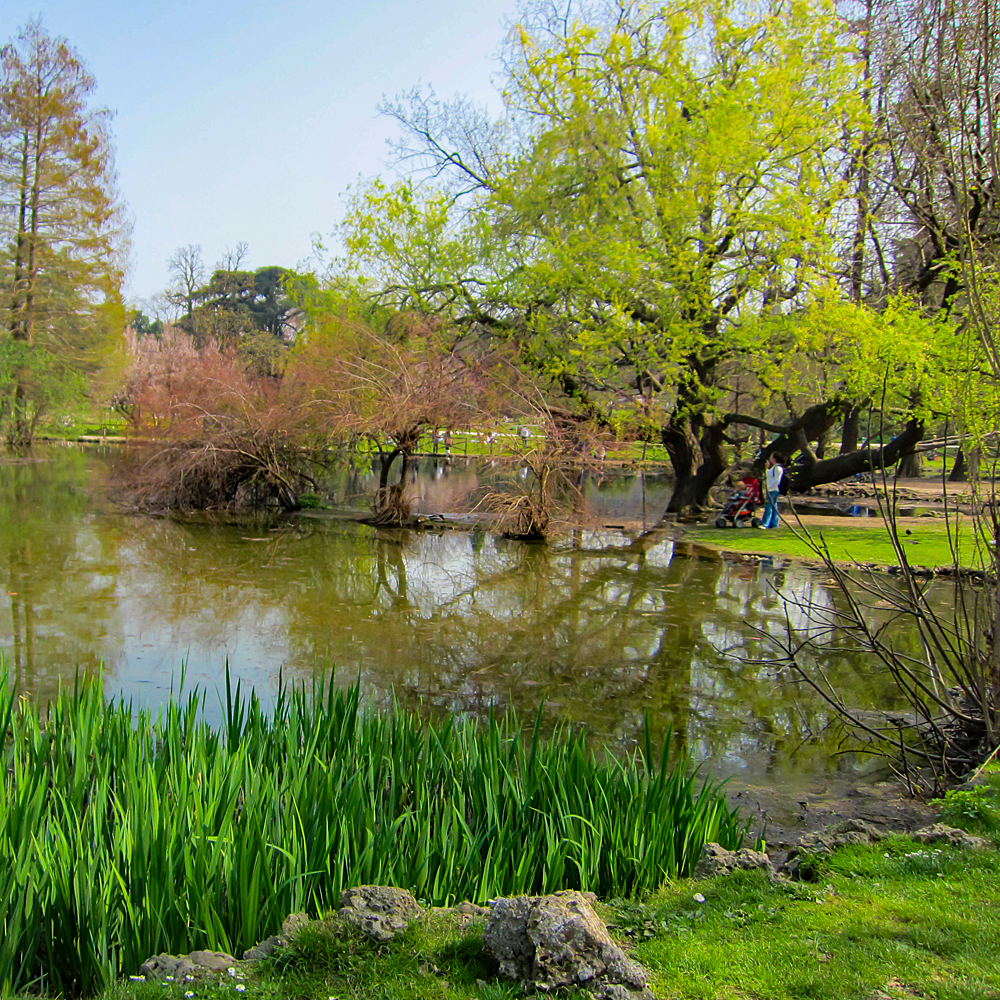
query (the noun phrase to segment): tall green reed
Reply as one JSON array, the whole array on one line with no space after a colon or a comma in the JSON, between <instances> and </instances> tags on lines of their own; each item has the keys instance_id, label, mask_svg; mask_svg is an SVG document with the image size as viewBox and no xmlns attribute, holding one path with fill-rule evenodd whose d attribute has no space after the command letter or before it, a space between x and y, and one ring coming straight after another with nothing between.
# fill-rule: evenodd
<instances>
[{"instance_id":1,"label":"tall green reed","mask_svg":"<svg viewBox=\"0 0 1000 1000\"><path fill-rule=\"evenodd\" d=\"M83 681L44 708L18 696L0 675L0 723L3 727L3 791L0 812L0 988L74 994L93 992L157 952L207 947L238 953L275 930L292 910L329 910L349 885L378 883L406 887L432 903L580 887L605 896L635 895L691 870L706 840L739 847L747 829L727 806L716 783L696 780L689 759L670 760L669 738L657 756L647 735L644 753L631 760L601 760L567 727L542 740L539 716L527 731L511 716L428 724L407 713L379 714L362 710L358 689L338 690L332 684L280 691L272 712L228 683L224 722L217 730L202 722L203 694L195 692L153 713L120 701L106 702L98 682Z\"/></svg>"}]
</instances>

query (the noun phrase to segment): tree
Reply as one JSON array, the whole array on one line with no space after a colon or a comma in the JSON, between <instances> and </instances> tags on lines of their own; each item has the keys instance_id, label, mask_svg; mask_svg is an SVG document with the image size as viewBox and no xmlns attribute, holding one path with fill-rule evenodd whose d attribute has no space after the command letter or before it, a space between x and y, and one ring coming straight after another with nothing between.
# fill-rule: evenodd
<instances>
[{"instance_id":1,"label":"tree","mask_svg":"<svg viewBox=\"0 0 1000 1000\"><path fill-rule=\"evenodd\" d=\"M178 247L168 260L168 269L172 277L172 282L168 294L173 303L184 310L188 332L194 333L193 313L200 296L200 291L205 279L205 272L201 245L190 244L183 247Z\"/></svg>"},{"instance_id":2,"label":"tree","mask_svg":"<svg viewBox=\"0 0 1000 1000\"><path fill-rule=\"evenodd\" d=\"M483 353L464 343L438 321L410 313L385 317L380 330L358 315L342 302L338 311L315 314L308 333L296 346L283 382L286 401L309 412L330 439L355 444L365 442L380 455L379 485L374 504L374 522L381 524L402 524L409 520L409 505L404 495L411 460L423 434L436 428L463 429L494 418L512 400L505 394L516 387L510 362L498 352ZM399 470L395 483L389 480L398 458Z\"/></svg>"},{"instance_id":3,"label":"tree","mask_svg":"<svg viewBox=\"0 0 1000 1000\"><path fill-rule=\"evenodd\" d=\"M224 354L213 343L197 349L189 335L177 327L166 327L160 337L138 337L132 329L126 333L132 362L114 405L143 437L120 462L118 483L124 500L141 509L200 509L271 505L296 510L300 494L315 485L312 475L323 460L323 440L314 437L315 422L308 406L297 405L283 396L281 383L249 373L232 353Z\"/></svg>"},{"instance_id":4,"label":"tree","mask_svg":"<svg viewBox=\"0 0 1000 1000\"><path fill-rule=\"evenodd\" d=\"M223 350L235 350L262 375L275 375L280 371L285 347L297 332L302 314L294 291L301 278L291 270L278 266L267 266L251 271L240 269L249 252L247 244L242 241L227 250L207 281L200 245L189 245L177 249L169 262L174 282L166 296L185 314L178 322L194 339L198 347L213 342Z\"/></svg>"},{"instance_id":5,"label":"tree","mask_svg":"<svg viewBox=\"0 0 1000 1000\"><path fill-rule=\"evenodd\" d=\"M726 433L741 415L721 413L723 367L736 357L749 366L773 366L795 348L787 318L833 270L831 217L846 189L837 171L845 127L863 120L854 68L827 3L773 3L758 14L731 0L713 0L694 10L682 4L607 3L585 23L543 14L514 33L506 80L507 124L487 131L494 148L469 145L466 106L454 110L419 98L391 109L408 129L408 151L419 155L444 185L428 195L409 183L369 188L348 219L347 244L355 259L383 281L383 296L397 305L443 312L460 324L480 323L516 336L524 362L544 375L584 416L612 425L633 417L656 429L670 456L677 482L668 510L680 512L703 504L726 463Z\"/></svg>"},{"instance_id":6,"label":"tree","mask_svg":"<svg viewBox=\"0 0 1000 1000\"><path fill-rule=\"evenodd\" d=\"M96 83L67 41L51 38L36 19L0 52L0 228L3 255L0 271L4 317L4 392L0 412L6 423L9 443L29 444L41 413L97 371L109 337L123 322L120 294L129 234L123 205L117 192L108 111L87 105Z\"/></svg>"}]
</instances>

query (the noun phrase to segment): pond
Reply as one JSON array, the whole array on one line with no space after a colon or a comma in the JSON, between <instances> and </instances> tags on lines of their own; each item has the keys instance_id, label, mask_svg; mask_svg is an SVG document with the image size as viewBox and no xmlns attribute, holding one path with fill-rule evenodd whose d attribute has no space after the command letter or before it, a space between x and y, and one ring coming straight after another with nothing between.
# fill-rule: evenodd
<instances>
[{"instance_id":1,"label":"pond","mask_svg":"<svg viewBox=\"0 0 1000 1000\"><path fill-rule=\"evenodd\" d=\"M541 707L544 724L585 725L596 744L625 753L641 738L647 714L658 739L668 731L712 773L789 784L854 769L821 703L768 662L761 634L784 634L788 607L774 588L823 605L839 600L829 581L806 567L732 560L676 543L666 535L640 538L606 524L656 519L670 491L665 477L626 472L582 483L592 526L549 546L509 541L485 530L379 531L330 512L314 511L274 519L174 518L131 515L117 509L110 494L108 451L52 447L29 460L0 462L0 641L8 671L29 694L43 700L81 671L100 673L106 694L153 706L184 685L208 690L207 715L218 718L226 671L268 702L281 682L309 682L332 671L338 684L358 684L371 705L399 705L429 714L483 714L512 707L529 717ZM481 490L521 471L489 463L423 464L412 488L424 512L468 510ZM860 665L833 658L825 666L858 702L890 707L885 682ZM370 471L344 468L335 482L340 506L356 506L370 486ZM792 608L792 625L801 625L801 612Z\"/></svg>"}]
</instances>

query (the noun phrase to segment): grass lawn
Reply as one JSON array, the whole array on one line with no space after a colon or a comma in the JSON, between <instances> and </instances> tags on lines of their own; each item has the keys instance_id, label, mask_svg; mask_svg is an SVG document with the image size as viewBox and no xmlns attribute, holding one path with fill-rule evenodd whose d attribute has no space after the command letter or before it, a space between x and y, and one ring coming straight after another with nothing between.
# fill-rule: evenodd
<instances>
[{"instance_id":1,"label":"grass lawn","mask_svg":"<svg viewBox=\"0 0 1000 1000\"><path fill-rule=\"evenodd\" d=\"M897 557L881 518L843 519L805 515L800 523L782 511L782 523L774 530L718 528L700 525L683 529L682 537L686 540L729 551L778 555L817 560L815 543L825 543L833 559L837 562L886 565L898 563ZM899 518L899 531L909 562L913 565L934 567L953 564L947 524L943 518ZM961 519L958 529L960 564L965 567L982 568L982 555L976 551L971 520ZM813 537L812 545L806 536L806 531Z\"/></svg>"},{"instance_id":2,"label":"grass lawn","mask_svg":"<svg viewBox=\"0 0 1000 1000\"><path fill-rule=\"evenodd\" d=\"M761 873L749 872L703 881L679 880L641 902L620 902L598 907L614 933L651 972L653 991L663 1000L971 1000L1000 997L1000 856L995 850L971 851L918 845L904 837L891 837L876 846L849 846L821 864L818 883L770 883ZM106 1000L128 1000L235 997L363 1000L498 1000L522 995L516 986L499 980L480 946L482 921L436 911L401 938L379 949L363 940L306 932L292 948L244 982L225 977L217 984L186 987L124 981L101 995Z\"/></svg>"},{"instance_id":3,"label":"grass lawn","mask_svg":"<svg viewBox=\"0 0 1000 1000\"><path fill-rule=\"evenodd\" d=\"M933 997L942 1000L1000 997L1000 913L1000 860L996 852L964 852L920 846L904 838L894 838L875 847L846 847L825 865L819 884L790 883L773 887L755 873L675 888L651 900L641 908L661 931L637 948L636 957L655 972L654 987L662 998L757 998L761 1000L906 998ZM702 906L693 901L696 890L707 898Z\"/></svg>"}]
</instances>

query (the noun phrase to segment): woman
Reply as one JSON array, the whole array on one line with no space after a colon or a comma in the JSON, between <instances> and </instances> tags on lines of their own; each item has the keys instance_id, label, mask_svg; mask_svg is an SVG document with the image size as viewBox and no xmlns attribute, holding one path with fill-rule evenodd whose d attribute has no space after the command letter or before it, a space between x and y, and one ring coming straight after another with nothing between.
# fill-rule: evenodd
<instances>
[{"instance_id":1,"label":"woman","mask_svg":"<svg viewBox=\"0 0 1000 1000\"><path fill-rule=\"evenodd\" d=\"M784 471L781 454L773 453L768 458L766 463L765 484L765 507L761 527L765 529L777 527L779 523L778 500L780 493L780 486Z\"/></svg>"}]
</instances>

